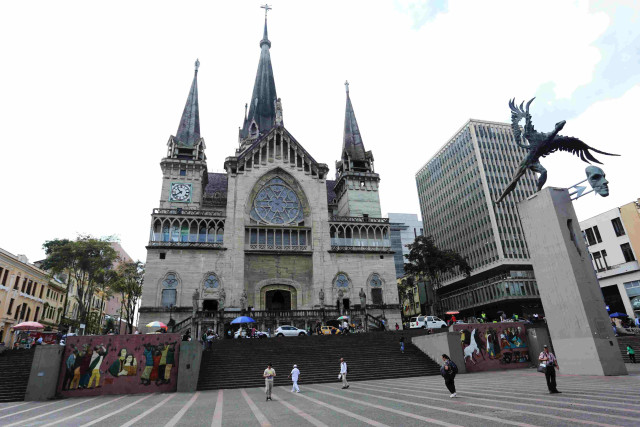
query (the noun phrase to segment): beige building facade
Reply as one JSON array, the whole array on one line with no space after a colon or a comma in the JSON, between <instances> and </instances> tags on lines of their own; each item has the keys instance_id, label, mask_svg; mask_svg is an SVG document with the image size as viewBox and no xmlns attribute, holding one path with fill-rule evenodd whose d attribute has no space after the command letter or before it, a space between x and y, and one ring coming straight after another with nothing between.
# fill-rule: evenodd
<instances>
[{"instance_id":1,"label":"beige building facade","mask_svg":"<svg viewBox=\"0 0 640 427\"><path fill-rule=\"evenodd\" d=\"M0 249L0 342L4 342L8 346L13 344L14 336L13 326L19 323L29 321L41 321L49 280L48 274L44 271L29 263L25 255L14 255L6 250Z\"/></svg>"}]
</instances>

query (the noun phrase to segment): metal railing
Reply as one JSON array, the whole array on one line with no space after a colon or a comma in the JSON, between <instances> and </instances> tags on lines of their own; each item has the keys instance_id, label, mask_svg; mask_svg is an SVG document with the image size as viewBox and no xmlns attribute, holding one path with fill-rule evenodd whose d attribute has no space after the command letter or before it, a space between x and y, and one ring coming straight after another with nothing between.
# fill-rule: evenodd
<instances>
[{"instance_id":1,"label":"metal railing","mask_svg":"<svg viewBox=\"0 0 640 427\"><path fill-rule=\"evenodd\" d=\"M178 208L167 209L157 208L153 208L153 215L170 215L189 216L212 217L223 217L224 215L223 210L198 210Z\"/></svg>"},{"instance_id":2,"label":"metal railing","mask_svg":"<svg viewBox=\"0 0 640 427\"><path fill-rule=\"evenodd\" d=\"M385 223L383 224L389 223L389 218L362 217L338 216L331 216L329 219L330 222L343 222L366 223Z\"/></svg>"}]
</instances>

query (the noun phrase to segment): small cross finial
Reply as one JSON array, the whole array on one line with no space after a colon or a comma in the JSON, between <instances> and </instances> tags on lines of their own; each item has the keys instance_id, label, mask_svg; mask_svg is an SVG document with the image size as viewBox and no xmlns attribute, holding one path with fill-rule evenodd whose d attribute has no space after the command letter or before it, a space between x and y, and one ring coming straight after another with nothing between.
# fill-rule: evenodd
<instances>
[{"instance_id":1,"label":"small cross finial","mask_svg":"<svg viewBox=\"0 0 640 427\"><path fill-rule=\"evenodd\" d=\"M350 82L346 81L345 81L344 85L345 83L346 92L349 93L349 83Z\"/></svg>"},{"instance_id":2,"label":"small cross finial","mask_svg":"<svg viewBox=\"0 0 640 427\"><path fill-rule=\"evenodd\" d=\"M197 59L195 63L195 71L198 71L200 64L199 59Z\"/></svg>"},{"instance_id":3,"label":"small cross finial","mask_svg":"<svg viewBox=\"0 0 640 427\"><path fill-rule=\"evenodd\" d=\"M264 9L265 9L265 19L267 18L267 14L269 10L272 10L272 7L270 5L266 4L259 6Z\"/></svg>"}]
</instances>

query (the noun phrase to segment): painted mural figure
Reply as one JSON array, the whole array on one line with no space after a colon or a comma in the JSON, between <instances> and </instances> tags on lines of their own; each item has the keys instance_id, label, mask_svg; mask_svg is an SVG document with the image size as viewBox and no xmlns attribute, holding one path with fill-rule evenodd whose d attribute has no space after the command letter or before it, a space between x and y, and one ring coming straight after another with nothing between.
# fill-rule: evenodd
<instances>
[{"instance_id":1,"label":"painted mural figure","mask_svg":"<svg viewBox=\"0 0 640 427\"><path fill-rule=\"evenodd\" d=\"M160 362L162 357L162 352L155 347L154 348L152 359L152 369L149 378L150 382L155 381L158 379L158 375Z\"/></svg>"},{"instance_id":2,"label":"painted mural figure","mask_svg":"<svg viewBox=\"0 0 640 427\"><path fill-rule=\"evenodd\" d=\"M93 347L88 346L81 359L79 370L80 374L80 380L78 388L83 389L87 388L91 374L90 369L91 359L93 355Z\"/></svg>"},{"instance_id":3,"label":"painted mural figure","mask_svg":"<svg viewBox=\"0 0 640 427\"><path fill-rule=\"evenodd\" d=\"M164 383L166 384L170 382L171 376L171 370L175 362L175 347L176 343L174 342L169 345L166 356L166 363L164 375Z\"/></svg>"},{"instance_id":4,"label":"painted mural figure","mask_svg":"<svg viewBox=\"0 0 640 427\"><path fill-rule=\"evenodd\" d=\"M78 350L73 346L73 350L65 362L65 366L66 370L62 388L64 390L69 390L74 376L75 367L76 359L78 356Z\"/></svg>"},{"instance_id":5,"label":"painted mural figure","mask_svg":"<svg viewBox=\"0 0 640 427\"><path fill-rule=\"evenodd\" d=\"M471 332L469 344L463 349L465 363L468 359L475 365L476 363L474 354L480 354L480 349L482 348L482 344L478 337L476 336L477 330L475 329Z\"/></svg>"},{"instance_id":6,"label":"painted mural figure","mask_svg":"<svg viewBox=\"0 0 640 427\"><path fill-rule=\"evenodd\" d=\"M126 348L122 348L117 359L112 363L108 370L111 375L115 377L126 376L135 376L137 372L137 361L133 354L129 353Z\"/></svg>"},{"instance_id":7,"label":"painted mural figure","mask_svg":"<svg viewBox=\"0 0 640 427\"><path fill-rule=\"evenodd\" d=\"M160 352L160 361L158 365L158 377L156 380L156 385L167 384L171 375L171 369L173 366L173 358L175 350L172 350L176 344L175 342L170 344L167 341L162 348L162 350L158 349ZM171 360L169 357L169 353L171 350ZM155 365L155 358L154 363Z\"/></svg>"},{"instance_id":8,"label":"painted mural figure","mask_svg":"<svg viewBox=\"0 0 640 427\"><path fill-rule=\"evenodd\" d=\"M144 349L143 354L145 358L145 367L141 376L141 383L145 385L149 385L151 381L150 378L153 367L153 347L149 344L144 344Z\"/></svg>"},{"instance_id":9,"label":"painted mural figure","mask_svg":"<svg viewBox=\"0 0 640 427\"><path fill-rule=\"evenodd\" d=\"M75 361L73 367L73 378L70 385L69 389L74 390L78 388L80 383L81 374L80 373L80 367L84 353L77 349L75 351Z\"/></svg>"},{"instance_id":10,"label":"painted mural figure","mask_svg":"<svg viewBox=\"0 0 640 427\"><path fill-rule=\"evenodd\" d=\"M87 383L87 388L93 388L92 383L93 385L95 380L95 387L100 387L100 370L102 362L108 351L110 345L109 343L105 349L104 344L100 344L99 346L96 346L93 350L92 356L90 360L89 370L91 373L88 384Z\"/></svg>"}]
</instances>

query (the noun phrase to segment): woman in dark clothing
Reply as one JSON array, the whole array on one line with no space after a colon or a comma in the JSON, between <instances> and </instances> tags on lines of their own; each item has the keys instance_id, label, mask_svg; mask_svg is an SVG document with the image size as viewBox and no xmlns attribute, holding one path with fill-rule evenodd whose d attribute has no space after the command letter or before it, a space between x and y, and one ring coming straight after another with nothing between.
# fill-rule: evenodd
<instances>
[{"instance_id":1,"label":"woman in dark clothing","mask_svg":"<svg viewBox=\"0 0 640 427\"><path fill-rule=\"evenodd\" d=\"M441 368L441 374L445 380L445 384L448 389L451 393L450 397L452 398L457 397L454 380L457 373L458 369L454 362L450 359L448 355L442 353L443 364Z\"/></svg>"}]
</instances>

